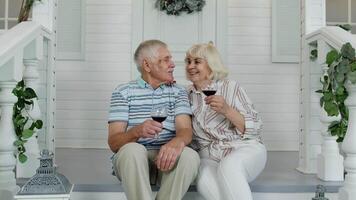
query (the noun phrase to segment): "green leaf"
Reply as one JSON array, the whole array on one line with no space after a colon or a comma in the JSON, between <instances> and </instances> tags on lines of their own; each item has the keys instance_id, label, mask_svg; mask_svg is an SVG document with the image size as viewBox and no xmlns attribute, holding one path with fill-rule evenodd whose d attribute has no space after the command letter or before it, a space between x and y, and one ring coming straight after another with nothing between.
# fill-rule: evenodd
<instances>
[{"instance_id":1,"label":"green leaf","mask_svg":"<svg viewBox=\"0 0 356 200\"><path fill-rule=\"evenodd\" d=\"M341 95L337 95L336 97L336 101L339 102L344 102L348 96L348 95L349 94L345 93Z\"/></svg>"},{"instance_id":2,"label":"green leaf","mask_svg":"<svg viewBox=\"0 0 356 200\"><path fill-rule=\"evenodd\" d=\"M339 126L337 125L341 122L337 121L333 121L329 126L329 130L330 129L334 127Z\"/></svg>"},{"instance_id":3,"label":"green leaf","mask_svg":"<svg viewBox=\"0 0 356 200\"><path fill-rule=\"evenodd\" d=\"M314 50L311 50L310 54L310 58L311 60L315 60L317 57L317 53L318 53L317 49L312 49Z\"/></svg>"},{"instance_id":4,"label":"green leaf","mask_svg":"<svg viewBox=\"0 0 356 200\"><path fill-rule=\"evenodd\" d=\"M325 102L324 107L325 111L327 112L329 116L337 116L339 113L338 107L335 103L331 102Z\"/></svg>"},{"instance_id":5,"label":"green leaf","mask_svg":"<svg viewBox=\"0 0 356 200\"><path fill-rule=\"evenodd\" d=\"M343 60L338 64L337 69L337 70L339 73L343 73L344 74L350 71L351 67L350 68L349 61L347 60Z\"/></svg>"},{"instance_id":6,"label":"green leaf","mask_svg":"<svg viewBox=\"0 0 356 200\"><path fill-rule=\"evenodd\" d=\"M336 26L338 26L343 29L347 31L350 31L352 27L350 24L339 24Z\"/></svg>"},{"instance_id":7,"label":"green leaf","mask_svg":"<svg viewBox=\"0 0 356 200\"><path fill-rule=\"evenodd\" d=\"M323 93L323 91L321 90L318 90L314 92L318 93Z\"/></svg>"},{"instance_id":8,"label":"green leaf","mask_svg":"<svg viewBox=\"0 0 356 200\"><path fill-rule=\"evenodd\" d=\"M347 79L350 80L352 84L355 84L356 82L356 71L352 71L354 72L349 72L347 75Z\"/></svg>"},{"instance_id":9,"label":"green leaf","mask_svg":"<svg viewBox=\"0 0 356 200\"><path fill-rule=\"evenodd\" d=\"M27 105L32 105L33 104L33 100L28 100L30 101L25 100L24 103Z\"/></svg>"},{"instance_id":10,"label":"green leaf","mask_svg":"<svg viewBox=\"0 0 356 200\"><path fill-rule=\"evenodd\" d=\"M356 62L354 62L350 64L350 70L352 71L356 71Z\"/></svg>"},{"instance_id":11,"label":"green leaf","mask_svg":"<svg viewBox=\"0 0 356 200\"><path fill-rule=\"evenodd\" d=\"M37 129L41 129L43 126L43 121L42 120L38 120L35 122L35 126Z\"/></svg>"},{"instance_id":12,"label":"green leaf","mask_svg":"<svg viewBox=\"0 0 356 200\"><path fill-rule=\"evenodd\" d=\"M26 88L25 91L24 95L26 99L30 99L38 97L37 96L35 92L32 88Z\"/></svg>"},{"instance_id":13,"label":"green leaf","mask_svg":"<svg viewBox=\"0 0 356 200\"><path fill-rule=\"evenodd\" d=\"M15 146L19 146L24 144L25 143L21 140L16 140L14 143Z\"/></svg>"},{"instance_id":14,"label":"green leaf","mask_svg":"<svg viewBox=\"0 0 356 200\"><path fill-rule=\"evenodd\" d=\"M17 105L20 110L23 110L21 109L25 108L25 103L23 99L18 99Z\"/></svg>"},{"instance_id":15,"label":"green leaf","mask_svg":"<svg viewBox=\"0 0 356 200\"><path fill-rule=\"evenodd\" d=\"M333 94L330 92L325 92L324 95L324 100L327 101L332 101L333 99Z\"/></svg>"},{"instance_id":16,"label":"green leaf","mask_svg":"<svg viewBox=\"0 0 356 200\"><path fill-rule=\"evenodd\" d=\"M23 88L25 86L24 81L25 80L22 80L18 82L16 86L17 87Z\"/></svg>"},{"instance_id":17,"label":"green leaf","mask_svg":"<svg viewBox=\"0 0 356 200\"><path fill-rule=\"evenodd\" d=\"M26 155L22 153L21 152L18 156L19 160L21 163L25 163L27 160L28 159Z\"/></svg>"},{"instance_id":18,"label":"green leaf","mask_svg":"<svg viewBox=\"0 0 356 200\"><path fill-rule=\"evenodd\" d=\"M339 53L335 50L330 51L327 55L326 60L326 62L329 66L330 65L339 58Z\"/></svg>"},{"instance_id":19,"label":"green leaf","mask_svg":"<svg viewBox=\"0 0 356 200\"><path fill-rule=\"evenodd\" d=\"M22 134L22 137L25 139L27 139L31 137L34 133L34 131L29 129L25 129Z\"/></svg>"},{"instance_id":20,"label":"green leaf","mask_svg":"<svg viewBox=\"0 0 356 200\"><path fill-rule=\"evenodd\" d=\"M341 143L342 143L344 138L342 137L338 137L336 141L336 142Z\"/></svg>"},{"instance_id":21,"label":"green leaf","mask_svg":"<svg viewBox=\"0 0 356 200\"><path fill-rule=\"evenodd\" d=\"M355 56L355 50L349 42L345 44L344 44L341 49L341 53L342 57L346 58L350 60L352 60Z\"/></svg>"},{"instance_id":22,"label":"green leaf","mask_svg":"<svg viewBox=\"0 0 356 200\"><path fill-rule=\"evenodd\" d=\"M344 87L338 87L336 90L336 94L339 95L343 95L344 91L345 91Z\"/></svg>"},{"instance_id":23,"label":"green leaf","mask_svg":"<svg viewBox=\"0 0 356 200\"><path fill-rule=\"evenodd\" d=\"M345 75L342 73L338 73L336 76L336 81L339 83L343 83L345 79Z\"/></svg>"},{"instance_id":24,"label":"green leaf","mask_svg":"<svg viewBox=\"0 0 356 200\"><path fill-rule=\"evenodd\" d=\"M320 107L323 107L324 101L324 96L320 98Z\"/></svg>"}]
</instances>

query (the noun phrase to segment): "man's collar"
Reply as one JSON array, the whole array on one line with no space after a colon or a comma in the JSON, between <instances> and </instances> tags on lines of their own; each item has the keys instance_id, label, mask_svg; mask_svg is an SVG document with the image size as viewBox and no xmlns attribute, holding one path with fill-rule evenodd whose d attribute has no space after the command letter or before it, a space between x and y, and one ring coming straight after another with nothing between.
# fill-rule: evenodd
<instances>
[{"instance_id":1,"label":"man's collar","mask_svg":"<svg viewBox=\"0 0 356 200\"><path fill-rule=\"evenodd\" d=\"M147 88L151 86L144 80L143 80L141 76L140 75L138 78L137 76L137 84L142 88Z\"/></svg>"},{"instance_id":2,"label":"man's collar","mask_svg":"<svg viewBox=\"0 0 356 200\"><path fill-rule=\"evenodd\" d=\"M143 79L142 78L140 75L137 79L137 84L142 88L152 88L152 86ZM162 89L166 87L167 87L167 85L163 83L160 85L160 89L161 87Z\"/></svg>"}]
</instances>

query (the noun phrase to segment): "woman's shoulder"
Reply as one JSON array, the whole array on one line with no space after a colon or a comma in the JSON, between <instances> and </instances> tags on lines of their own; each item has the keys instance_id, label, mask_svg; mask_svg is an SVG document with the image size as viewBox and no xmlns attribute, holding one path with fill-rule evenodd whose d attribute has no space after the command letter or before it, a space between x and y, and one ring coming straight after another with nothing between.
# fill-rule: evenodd
<instances>
[{"instance_id":1,"label":"woman's shoulder","mask_svg":"<svg viewBox=\"0 0 356 200\"><path fill-rule=\"evenodd\" d=\"M224 85L230 88L240 88L240 83L239 85L238 81L230 79L225 79L217 81L220 82L221 85Z\"/></svg>"}]
</instances>

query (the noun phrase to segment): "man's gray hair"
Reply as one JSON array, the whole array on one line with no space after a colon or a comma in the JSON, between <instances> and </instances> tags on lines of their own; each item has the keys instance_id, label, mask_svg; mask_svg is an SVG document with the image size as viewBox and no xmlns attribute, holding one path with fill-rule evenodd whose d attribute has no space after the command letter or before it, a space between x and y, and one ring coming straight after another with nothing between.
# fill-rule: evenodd
<instances>
[{"instance_id":1,"label":"man's gray hair","mask_svg":"<svg viewBox=\"0 0 356 200\"><path fill-rule=\"evenodd\" d=\"M134 54L134 60L136 65L139 72L142 73L142 70L143 60L146 58L150 59L151 61L158 56L158 52L157 52L159 48L164 47L166 48L167 46L165 43L159 40L147 40L143 42L142 42L137 48Z\"/></svg>"}]
</instances>

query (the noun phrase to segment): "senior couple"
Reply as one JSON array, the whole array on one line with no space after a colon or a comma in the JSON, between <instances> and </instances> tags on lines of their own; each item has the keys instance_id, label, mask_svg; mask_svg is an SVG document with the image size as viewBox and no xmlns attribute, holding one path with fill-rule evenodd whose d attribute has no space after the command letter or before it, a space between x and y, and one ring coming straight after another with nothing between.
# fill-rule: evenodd
<instances>
[{"instance_id":1,"label":"senior couple","mask_svg":"<svg viewBox=\"0 0 356 200\"><path fill-rule=\"evenodd\" d=\"M148 40L141 43L135 51L134 59L141 76L135 80L117 87L112 94L109 116L109 130L108 143L111 150L115 153L113 157L113 168L117 178L121 181L128 200L140 200L153 199L150 183L150 172L157 171L160 182L160 188L156 196L157 200L181 200L191 184L196 180L197 190L206 200L248 200L252 199L251 191L248 183L256 178L265 167L266 159L266 150L261 141L260 135L262 123L257 112L245 92L237 82L226 79L229 70L224 66L216 48L211 44L201 44L193 45L186 53L185 64L186 78L193 83L186 89L174 83L173 73L175 66L167 46L164 42L157 40ZM157 105L167 107L167 118L162 122L156 121L151 118L151 109ZM201 90L213 84L216 89L216 94L206 96Z\"/></svg>"}]
</instances>

